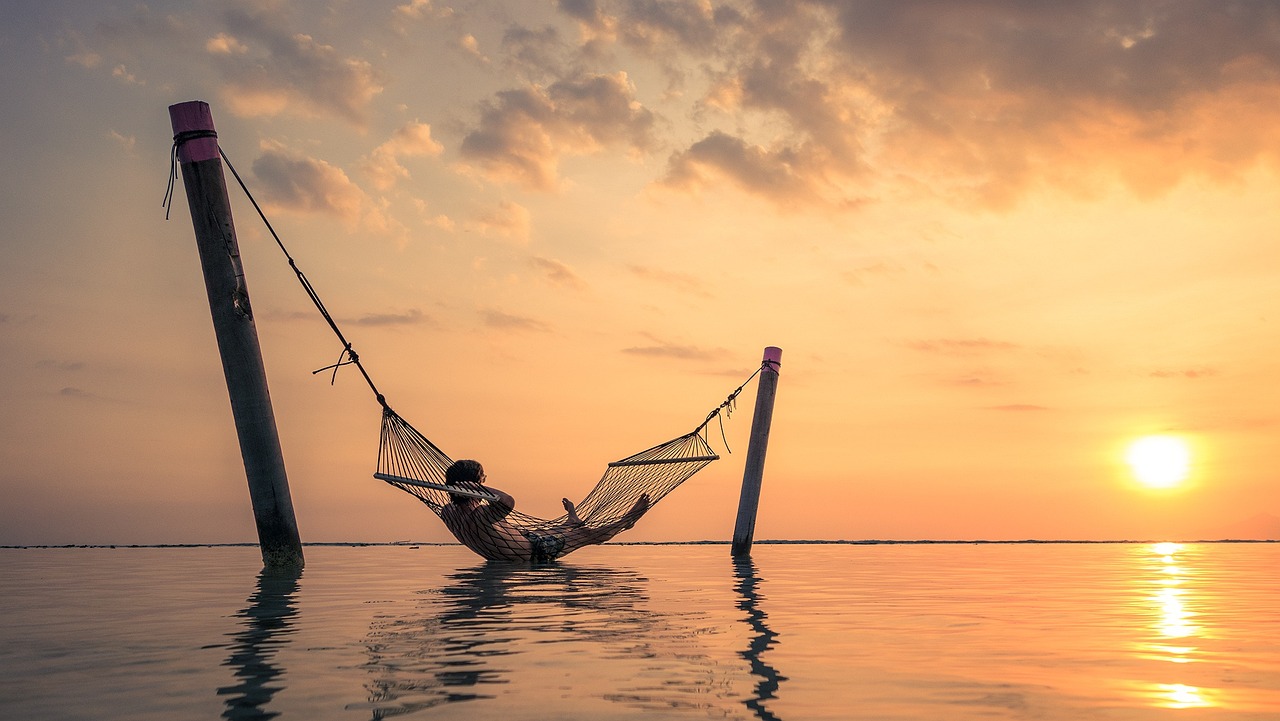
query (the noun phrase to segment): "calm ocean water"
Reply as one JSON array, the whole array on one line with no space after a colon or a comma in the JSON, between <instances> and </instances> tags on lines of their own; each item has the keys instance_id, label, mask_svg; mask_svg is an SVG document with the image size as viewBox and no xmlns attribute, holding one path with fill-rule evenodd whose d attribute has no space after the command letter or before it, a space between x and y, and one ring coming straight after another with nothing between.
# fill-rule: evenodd
<instances>
[{"instance_id":1,"label":"calm ocean water","mask_svg":"<svg viewBox=\"0 0 1280 721\"><path fill-rule=\"evenodd\" d=\"M552 567L516 568L483 564L458 546L307 547L307 569L299 576L262 574L256 548L0 549L0 719L381 719L390 717L493 719L1023 719L1077 721L1083 719L1280 719L1280 544L1273 544L757 545L749 563L730 560L727 546L611 546L585 549Z\"/></svg>"}]
</instances>

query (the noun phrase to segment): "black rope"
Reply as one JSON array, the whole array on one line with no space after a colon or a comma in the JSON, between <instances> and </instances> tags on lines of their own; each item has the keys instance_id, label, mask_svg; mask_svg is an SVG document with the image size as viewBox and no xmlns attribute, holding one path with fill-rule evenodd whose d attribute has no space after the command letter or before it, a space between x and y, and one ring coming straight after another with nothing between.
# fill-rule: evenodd
<instances>
[{"instance_id":1,"label":"black rope","mask_svg":"<svg viewBox=\"0 0 1280 721\"><path fill-rule=\"evenodd\" d=\"M714 418L718 420L723 443L727 452L732 453L728 443L724 427L724 417L731 417L733 411L736 407L736 401L738 396L753 379L766 367L776 372L779 364L775 361L764 360L759 367L718 406L710 412L702 423L693 430L692 434L702 433Z\"/></svg>"},{"instance_id":2,"label":"black rope","mask_svg":"<svg viewBox=\"0 0 1280 721\"><path fill-rule=\"evenodd\" d=\"M300 269L256 200L234 167L226 153L219 146L219 153L285 257L308 296L344 347L338 363L313 371L313 374L332 369L334 373L331 383L336 382L337 369L345 365L355 365L374 394L377 401L385 409L389 409L384 395L380 393L351 344L346 338L307 277ZM350 360L342 361L343 355Z\"/></svg>"},{"instance_id":3,"label":"black rope","mask_svg":"<svg viewBox=\"0 0 1280 721\"><path fill-rule=\"evenodd\" d=\"M308 296L344 347L338 363L316 370L313 374L332 369L334 373L330 384L336 382L337 369L346 365L355 365L374 394L377 401L385 409L390 410L383 395L379 391L354 350L308 279L298 266L264 212L224 151L219 147L219 154L282 252ZM178 158L180 146L190 140L201 138L217 138L217 133L212 130L183 131L174 135L168 184L162 206L166 208L166 220L168 220L174 195L174 189L178 174Z\"/></svg>"},{"instance_id":4,"label":"black rope","mask_svg":"<svg viewBox=\"0 0 1280 721\"><path fill-rule=\"evenodd\" d=\"M166 209L165 220L169 219L174 193L175 184L178 177L178 160L179 148L188 141L201 138L217 138L217 132L211 129L185 131L177 133L173 136L173 142L171 153L170 171L165 195L161 206Z\"/></svg>"},{"instance_id":5,"label":"black rope","mask_svg":"<svg viewBox=\"0 0 1280 721\"><path fill-rule=\"evenodd\" d=\"M219 147L219 154L269 232L310 299L344 347L337 362L314 371L312 375L332 370L331 385L335 383L338 370L343 366L355 365L385 411L394 414L387 403L385 397L377 388L352 345L346 338L307 277L301 270L225 152ZM738 396L751 381L766 367L776 372L778 362L766 359L761 365L696 427L689 435L701 434L713 419L718 419L722 438L727 451L731 452L724 429L724 416L731 417ZM178 174L178 156L180 146L189 140L212 137L217 139L217 133L212 130L183 131L174 135L168 184L162 207L166 208L166 220L168 220L174 194L174 188Z\"/></svg>"}]
</instances>

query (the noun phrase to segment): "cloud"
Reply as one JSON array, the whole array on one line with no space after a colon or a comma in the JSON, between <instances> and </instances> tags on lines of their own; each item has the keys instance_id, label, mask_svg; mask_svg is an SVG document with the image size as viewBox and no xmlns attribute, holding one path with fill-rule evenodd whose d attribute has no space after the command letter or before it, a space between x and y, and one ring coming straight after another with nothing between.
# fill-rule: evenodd
<instances>
[{"instance_id":1,"label":"cloud","mask_svg":"<svg viewBox=\"0 0 1280 721\"><path fill-rule=\"evenodd\" d=\"M506 238L521 245L529 242L531 230L531 218L528 209L517 203L504 200L495 207L474 216L464 223L464 228L485 235L491 235Z\"/></svg>"},{"instance_id":2,"label":"cloud","mask_svg":"<svg viewBox=\"0 0 1280 721\"><path fill-rule=\"evenodd\" d=\"M665 186L696 190L711 185L722 179L729 180L745 190L783 202L790 202L806 199L816 199L816 190L812 183L813 177L801 169L802 159L795 149L784 146L769 149L748 143L742 139L715 130L708 136L670 158L667 173L662 182Z\"/></svg>"},{"instance_id":3,"label":"cloud","mask_svg":"<svg viewBox=\"0 0 1280 721\"><path fill-rule=\"evenodd\" d=\"M127 85L141 85L145 83L137 78L137 76L128 70L124 64L117 64L112 71L112 76L121 82Z\"/></svg>"},{"instance_id":4,"label":"cloud","mask_svg":"<svg viewBox=\"0 0 1280 721\"><path fill-rule=\"evenodd\" d=\"M400 159L408 157L437 157L443 152L443 146L431 137L431 129L429 125L415 120L398 129L391 138L374 149L360 164L361 168L379 190L386 191L394 187L397 182L410 177L409 171L401 164Z\"/></svg>"},{"instance_id":5,"label":"cloud","mask_svg":"<svg viewBox=\"0 0 1280 721\"><path fill-rule=\"evenodd\" d=\"M334 215L354 223L359 219L368 201L364 192L349 179L345 172L323 160L309 157L274 144L267 144L263 152L253 163L252 168L264 191L265 199L278 207L295 211L318 212Z\"/></svg>"},{"instance_id":6,"label":"cloud","mask_svg":"<svg viewBox=\"0 0 1280 721\"><path fill-rule=\"evenodd\" d=\"M954 356L970 355L1018 350L1020 346L1011 342L992 340L984 338L961 338L959 339L940 339L913 341L906 344L908 348L927 353Z\"/></svg>"},{"instance_id":7,"label":"cloud","mask_svg":"<svg viewBox=\"0 0 1280 721\"><path fill-rule=\"evenodd\" d=\"M693 275L637 265L628 265L627 270L633 275L646 281L662 285L682 293L703 298L711 298L712 294L706 289L701 279Z\"/></svg>"},{"instance_id":8,"label":"cloud","mask_svg":"<svg viewBox=\"0 0 1280 721\"><path fill-rule=\"evenodd\" d=\"M691 191L722 180L784 206L801 202L845 206L885 187L937 195L957 203L998 210L1012 206L1031 191L1048 188L1085 196L1118 181L1142 198L1163 193L1190 175L1232 180L1260 162L1280 164L1280 44L1275 35L1280 9L1262 0L1222 3L1217 0L1051 3L986 2L977 5L918 0L815 0L799 3L679 3L662 0L561 1L558 9L592 31L588 43L617 43L703 68L699 121L711 126L672 153L664 184Z\"/></svg>"},{"instance_id":9,"label":"cloud","mask_svg":"<svg viewBox=\"0 0 1280 721\"><path fill-rule=\"evenodd\" d=\"M251 165L262 191L262 200L275 209L301 213L316 213L337 217L353 228L358 227L372 233L401 237L405 235L405 227L386 214L386 201L376 202L351 180L343 170L321 159L311 157L286 148L277 143L265 142L262 153Z\"/></svg>"},{"instance_id":10,"label":"cloud","mask_svg":"<svg viewBox=\"0 0 1280 721\"><path fill-rule=\"evenodd\" d=\"M219 34L206 43L206 50L226 81L221 95L232 112L242 116L269 116L289 112L307 115L335 115L361 127L366 125L370 102L383 90L378 74L370 63L360 58L344 56L335 48L307 34L288 30L287 19L272 14L270 10L257 8L252 10L238 9L227 12L226 21L231 32Z\"/></svg>"},{"instance_id":11,"label":"cloud","mask_svg":"<svg viewBox=\"0 0 1280 721\"><path fill-rule=\"evenodd\" d=\"M76 387L63 387L58 393L59 396L80 399L91 399L97 397L92 393Z\"/></svg>"},{"instance_id":12,"label":"cloud","mask_svg":"<svg viewBox=\"0 0 1280 721\"><path fill-rule=\"evenodd\" d=\"M623 2L608 3L591 0L558 0L558 9L582 24L591 38L604 38L622 43L653 56L658 56L671 49L682 48L687 51L706 50L720 41L727 30L735 27L743 20L741 11L727 4L716 6L706 0L627 0Z\"/></svg>"},{"instance_id":13,"label":"cloud","mask_svg":"<svg viewBox=\"0 0 1280 721\"><path fill-rule=\"evenodd\" d=\"M862 264L857 267L841 272L841 277L850 284L859 285L864 285L874 280L900 275L907 272L906 268L900 264L884 260L874 260Z\"/></svg>"},{"instance_id":14,"label":"cloud","mask_svg":"<svg viewBox=\"0 0 1280 721\"><path fill-rule=\"evenodd\" d=\"M503 330L547 332L551 329L543 322L530 317L514 315L493 309L484 309L481 314L486 327Z\"/></svg>"},{"instance_id":15,"label":"cloud","mask_svg":"<svg viewBox=\"0 0 1280 721\"><path fill-rule=\"evenodd\" d=\"M727 353L724 349L711 349L694 346L669 343L659 341L653 345L622 348L621 352L632 355L661 358L669 358L681 360L716 360L726 357Z\"/></svg>"},{"instance_id":16,"label":"cloud","mask_svg":"<svg viewBox=\"0 0 1280 721\"><path fill-rule=\"evenodd\" d=\"M350 320L349 322L355 325L370 327L381 326L435 325L434 319L426 315L420 309L410 309L401 313L383 313L367 314Z\"/></svg>"},{"instance_id":17,"label":"cloud","mask_svg":"<svg viewBox=\"0 0 1280 721\"><path fill-rule=\"evenodd\" d=\"M436 9L431 0L411 0L410 2L396 7L393 12L397 17L409 20L420 20L426 18L441 18L453 16L453 10L447 7Z\"/></svg>"},{"instance_id":18,"label":"cloud","mask_svg":"<svg viewBox=\"0 0 1280 721\"><path fill-rule=\"evenodd\" d=\"M482 53L479 48L479 42L473 35L468 33L461 36L457 41L459 47L465 54L486 65L490 62L489 58Z\"/></svg>"},{"instance_id":19,"label":"cloud","mask_svg":"<svg viewBox=\"0 0 1280 721\"><path fill-rule=\"evenodd\" d=\"M205 48L206 52L216 55L242 55L248 53L248 47L235 38L225 33L219 33L205 42Z\"/></svg>"},{"instance_id":20,"label":"cloud","mask_svg":"<svg viewBox=\"0 0 1280 721\"><path fill-rule=\"evenodd\" d=\"M581 290L587 287L585 282L567 265L557 260L535 256L531 256L528 260L530 266L540 271L547 280L556 285L576 290Z\"/></svg>"},{"instance_id":21,"label":"cloud","mask_svg":"<svg viewBox=\"0 0 1280 721\"><path fill-rule=\"evenodd\" d=\"M635 93L626 72L605 75L585 73L557 81L545 87L537 85L499 92L482 109L477 127L465 136L460 147L460 155L493 181L518 183L530 189L549 190L557 186L558 161L562 155L595 153L605 148L621 147L639 152L656 147L654 135L655 116L635 99Z\"/></svg>"},{"instance_id":22,"label":"cloud","mask_svg":"<svg viewBox=\"0 0 1280 721\"><path fill-rule=\"evenodd\" d=\"M1170 370L1166 369L1153 371L1149 373L1150 377L1166 379L1189 379L1194 380L1214 376L1219 373L1215 368L1202 367L1175 370Z\"/></svg>"},{"instance_id":23,"label":"cloud","mask_svg":"<svg viewBox=\"0 0 1280 721\"><path fill-rule=\"evenodd\" d=\"M107 137L117 143L127 152L132 153L136 146L136 137L132 135L126 136L112 129L107 132Z\"/></svg>"},{"instance_id":24,"label":"cloud","mask_svg":"<svg viewBox=\"0 0 1280 721\"><path fill-rule=\"evenodd\" d=\"M78 65L86 69L93 69L100 65L103 59L100 54L89 50L82 49L74 53L65 57L65 59L68 63Z\"/></svg>"},{"instance_id":25,"label":"cloud","mask_svg":"<svg viewBox=\"0 0 1280 721\"><path fill-rule=\"evenodd\" d=\"M535 77L560 75L565 67L568 47L561 39L556 27L548 26L536 30L517 25L513 25L505 31L501 43L506 63L528 71Z\"/></svg>"},{"instance_id":26,"label":"cloud","mask_svg":"<svg viewBox=\"0 0 1280 721\"><path fill-rule=\"evenodd\" d=\"M943 380L944 384L962 387L974 388L995 387L1007 385L1007 381L981 372L977 372Z\"/></svg>"},{"instance_id":27,"label":"cloud","mask_svg":"<svg viewBox=\"0 0 1280 721\"><path fill-rule=\"evenodd\" d=\"M67 372L77 372L83 370L85 366L84 362L76 361L58 361L47 359L37 362L37 368L44 368Z\"/></svg>"}]
</instances>

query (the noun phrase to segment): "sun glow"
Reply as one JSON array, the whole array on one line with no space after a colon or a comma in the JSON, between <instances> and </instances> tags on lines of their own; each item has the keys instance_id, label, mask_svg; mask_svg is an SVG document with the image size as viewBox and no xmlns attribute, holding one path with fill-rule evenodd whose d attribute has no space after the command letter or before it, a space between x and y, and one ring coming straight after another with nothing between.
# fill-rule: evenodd
<instances>
[{"instance_id":1,"label":"sun glow","mask_svg":"<svg viewBox=\"0 0 1280 721\"><path fill-rule=\"evenodd\" d=\"M1190 467L1191 454L1188 444L1181 438L1164 435L1153 435L1138 439L1129 446L1126 459L1138 481L1149 488L1171 488L1178 485L1187 478Z\"/></svg>"}]
</instances>

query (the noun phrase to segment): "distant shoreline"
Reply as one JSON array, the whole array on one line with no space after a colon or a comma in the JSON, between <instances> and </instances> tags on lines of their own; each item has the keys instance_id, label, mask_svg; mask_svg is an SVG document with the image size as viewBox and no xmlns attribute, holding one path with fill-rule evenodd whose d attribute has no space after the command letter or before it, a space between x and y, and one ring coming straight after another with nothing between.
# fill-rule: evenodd
<instances>
[{"instance_id":1,"label":"distant shoreline","mask_svg":"<svg viewBox=\"0 0 1280 721\"><path fill-rule=\"evenodd\" d=\"M878 545L1054 545L1123 544L1137 545L1170 542L1184 544L1263 544L1280 543L1277 539L1206 539L1173 541L1152 539L1102 540L1034 539L1012 540L815 540L782 540L756 540L752 545L846 545L855 546ZM0 545L0 549L19 550L63 549L167 549L257 547L255 542L233 543L169 543L147 544L50 544ZM462 545L455 542L433 542L396 541L392 542L303 542L304 547L445 547ZM693 541L658 541L612 542L606 545L625 546L679 546L730 545L731 541L709 540Z\"/></svg>"}]
</instances>

